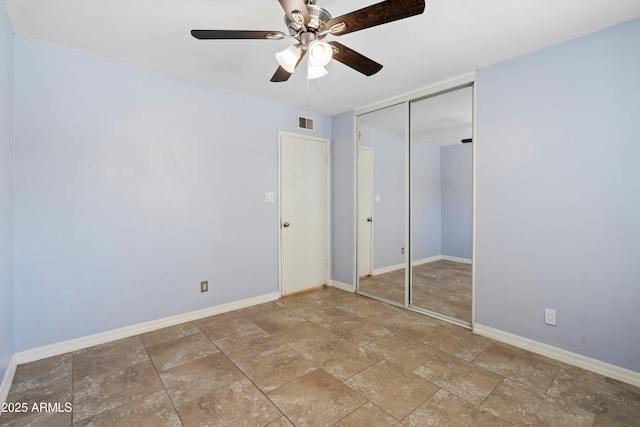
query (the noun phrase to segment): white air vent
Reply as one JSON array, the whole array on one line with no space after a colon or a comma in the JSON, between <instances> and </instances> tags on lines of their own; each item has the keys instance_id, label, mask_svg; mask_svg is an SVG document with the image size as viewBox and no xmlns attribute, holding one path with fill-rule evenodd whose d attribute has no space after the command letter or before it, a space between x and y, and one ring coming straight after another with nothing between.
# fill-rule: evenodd
<instances>
[{"instance_id":1,"label":"white air vent","mask_svg":"<svg viewBox=\"0 0 640 427\"><path fill-rule=\"evenodd\" d=\"M298 128L301 129L313 132L315 132L315 120L312 118L302 116L298 116Z\"/></svg>"}]
</instances>

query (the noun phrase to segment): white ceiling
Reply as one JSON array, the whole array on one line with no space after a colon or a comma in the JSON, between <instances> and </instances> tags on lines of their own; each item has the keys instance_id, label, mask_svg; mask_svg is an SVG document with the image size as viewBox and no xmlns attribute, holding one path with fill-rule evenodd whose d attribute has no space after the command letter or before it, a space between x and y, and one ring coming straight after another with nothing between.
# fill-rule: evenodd
<instances>
[{"instance_id":1,"label":"white ceiling","mask_svg":"<svg viewBox=\"0 0 640 427\"><path fill-rule=\"evenodd\" d=\"M328 65L329 75L315 82L308 86L304 70L298 70L287 83L273 83L269 81L277 67L274 54L290 45L291 40L196 40L190 34L191 29L285 30L283 11L277 0L4 0L14 33L21 36L56 44L175 75L331 115L359 108L458 76L506 59L562 42L619 23L640 17L640 0L427 0L425 14L338 37L328 36L384 65L378 74L368 78L336 61ZM373 4L379 0L318 0L317 4L336 16Z\"/></svg>"}]
</instances>

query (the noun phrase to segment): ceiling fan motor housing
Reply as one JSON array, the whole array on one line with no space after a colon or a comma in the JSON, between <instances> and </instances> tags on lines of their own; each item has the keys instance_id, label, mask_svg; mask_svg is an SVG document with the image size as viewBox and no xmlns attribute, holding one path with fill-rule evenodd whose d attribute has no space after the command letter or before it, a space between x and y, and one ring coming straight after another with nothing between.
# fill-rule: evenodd
<instances>
[{"instance_id":1,"label":"ceiling fan motor housing","mask_svg":"<svg viewBox=\"0 0 640 427\"><path fill-rule=\"evenodd\" d=\"M291 35L296 36L305 27L306 32L317 33L325 30L327 22L332 18L329 12L324 9L313 4L307 4L307 7L310 18L309 22L306 26L296 22L292 22L286 14L285 17L285 23ZM327 34L323 34L316 37L312 37L311 40L324 38Z\"/></svg>"}]
</instances>

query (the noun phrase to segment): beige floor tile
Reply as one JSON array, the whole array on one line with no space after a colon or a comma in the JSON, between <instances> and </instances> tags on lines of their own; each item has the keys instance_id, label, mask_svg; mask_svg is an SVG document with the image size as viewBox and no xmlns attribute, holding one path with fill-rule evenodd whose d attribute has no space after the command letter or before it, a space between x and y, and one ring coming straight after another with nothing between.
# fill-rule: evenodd
<instances>
[{"instance_id":1,"label":"beige floor tile","mask_svg":"<svg viewBox=\"0 0 640 427\"><path fill-rule=\"evenodd\" d=\"M582 408L596 415L596 424L605 425L640 425L640 390L630 386L578 368L562 368L547 391L548 394Z\"/></svg>"},{"instance_id":2,"label":"beige floor tile","mask_svg":"<svg viewBox=\"0 0 640 427\"><path fill-rule=\"evenodd\" d=\"M282 414L250 381L245 379L210 393L177 408L178 413L185 427L200 426L264 426L281 418Z\"/></svg>"},{"instance_id":3,"label":"beige floor tile","mask_svg":"<svg viewBox=\"0 0 640 427\"><path fill-rule=\"evenodd\" d=\"M16 376L20 375L20 381L14 388L13 384L6 399L7 408L3 406L3 412L0 416L0 425L18 426L37 425L47 426L70 425L72 416L71 412L47 413L40 409L40 403L47 403L58 404L59 411L68 411L68 405L73 403L71 375L62 374L58 369L57 373L52 361L57 358L53 358L45 363L32 362L28 368L19 374L22 366L17 369ZM37 378L27 379L26 375L29 373L34 374L38 372L43 373L47 383L37 387ZM45 371L46 366L50 366L57 375Z\"/></svg>"},{"instance_id":4,"label":"beige floor tile","mask_svg":"<svg viewBox=\"0 0 640 427\"><path fill-rule=\"evenodd\" d=\"M336 427L360 427L364 426L387 427L403 427L403 425L370 402L368 402L344 418L334 425Z\"/></svg>"},{"instance_id":5,"label":"beige floor tile","mask_svg":"<svg viewBox=\"0 0 640 427\"><path fill-rule=\"evenodd\" d=\"M508 379L505 379L487 399L482 403L481 408L500 418L510 422L515 425L558 426L591 426L594 420L593 414L563 401L552 397L531 388Z\"/></svg>"},{"instance_id":6,"label":"beige floor tile","mask_svg":"<svg viewBox=\"0 0 640 427\"><path fill-rule=\"evenodd\" d=\"M316 365L286 345L282 345L281 347L262 353L251 359L246 359L235 363L244 373L264 393L271 391L316 369Z\"/></svg>"},{"instance_id":7,"label":"beige floor tile","mask_svg":"<svg viewBox=\"0 0 640 427\"><path fill-rule=\"evenodd\" d=\"M93 375L108 372L149 360L147 352L139 336L135 336L81 350L73 353L73 379L74 383L89 375Z\"/></svg>"},{"instance_id":8,"label":"beige floor tile","mask_svg":"<svg viewBox=\"0 0 640 427\"><path fill-rule=\"evenodd\" d=\"M170 341L200 332L198 328L192 322L188 322L177 325L161 329L144 334L140 336L145 346L148 347L158 344Z\"/></svg>"},{"instance_id":9,"label":"beige floor tile","mask_svg":"<svg viewBox=\"0 0 640 427\"><path fill-rule=\"evenodd\" d=\"M294 427L294 425L284 416L282 416L282 417L268 424L266 427Z\"/></svg>"},{"instance_id":10,"label":"beige floor tile","mask_svg":"<svg viewBox=\"0 0 640 427\"><path fill-rule=\"evenodd\" d=\"M0 418L0 426L7 427L67 427L72 425L72 413L58 412L30 412L26 414L4 413Z\"/></svg>"},{"instance_id":11,"label":"beige floor tile","mask_svg":"<svg viewBox=\"0 0 640 427\"><path fill-rule=\"evenodd\" d=\"M392 333L384 337L367 345L366 349L395 364L407 370L412 370L428 360L438 353L438 350L412 339L396 333Z\"/></svg>"},{"instance_id":12,"label":"beige floor tile","mask_svg":"<svg viewBox=\"0 0 640 427\"><path fill-rule=\"evenodd\" d=\"M431 346L465 360L469 362L473 360L493 343L489 340L461 327L442 326L438 328L422 337L420 341Z\"/></svg>"},{"instance_id":13,"label":"beige floor tile","mask_svg":"<svg viewBox=\"0 0 640 427\"><path fill-rule=\"evenodd\" d=\"M165 390L146 396L75 423L73 427L114 427L112 426L125 427L153 426L156 427L181 427L182 424Z\"/></svg>"},{"instance_id":14,"label":"beige floor tile","mask_svg":"<svg viewBox=\"0 0 640 427\"><path fill-rule=\"evenodd\" d=\"M73 412L73 418L75 422L117 407L156 392L162 391L162 384L151 361L147 360L143 362L101 374L86 376L77 382L74 377Z\"/></svg>"},{"instance_id":15,"label":"beige floor tile","mask_svg":"<svg viewBox=\"0 0 640 427\"><path fill-rule=\"evenodd\" d=\"M42 389L51 384L60 382L62 380L67 380L71 386L72 370L72 357L71 352L61 355L40 360L20 365L17 367L10 390L11 393L16 393L34 389Z\"/></svg>"},{"instance_id":16,"label":"beige floor tile","mask_svg":"<svg viewBox=\"0 0 640 427\"><path fill-rule=\"evenodd\" d=\"M459 398L445 390L440 390L403 420L403 424L409 427L424 427L428 426L445 427L509 427L513 425L493 415L478 409L472 404Z\"/></svg>"},{"instance_id":17,"label":"beige floor tile","mask_svg":"<svg viewBox=\"0 0 640 427\"><path fill-rule=\"evenodd\" d=\"M272 334L277 338L284 342L292 348L301 353L307 352L315 348L335 340L340 339L340 337L330 332L326 329L321 327L315 323L307 321L307 322L296 327L288 329L284 331Z\"/></svg>"},{"instance_id":18,"label":"beige floor tile","mask_svg":"<svg viewBox=\"0 0 640 427\"><path fill-rule=\"evenodd\" d=\"M250 318L266 313L273 310L278 310L283 308L279 306L273 301L268 302L240 309L234 312L243 317Z\"/></svg>"},{"instance_id":19,"label":"beige floor tile","mask_svg":"<svg viewBox=\"0 0 640 427\"><path fill-rule=\"evenodd\" d=\"M332 323L326 325L327 329L333 333L358 345L364 346L385 336L391 333L389 329L364 319L355 317L353 319L345 320Z\"/></svg>"},{"instance_id":20,"label":"beige floor tile","mask_svg":"<svg viewBox=\"0 0 640 427\"><path fill-rule=\"evenodd\" d=\"M310 311L320 308L325 305L320 298L314 298L306 293L302 294L283 297L274 303L289 310L295 313L299 314Z\"/></svg>"},{"instance_id":21,"label":"beige floor tile","mask_svg":"<svg viewBox=\"0 0 640 427\"><path fill-rule=\"evenodd\" d=\"M307 320L299 315L292 312L279 306L277 310L270 310L255 317L251 317L251 321L264 330L270 333L277 333L294 327L298 327L307 322Z\"/></svg>"},{"instance_id":22,"label":"beige floor tile","mask_svg":"<svg viewBox=\"0 0 640 427\"><path fill-rule=\"evenodd\" d=\"M258 329L258 326L246 318L239 316L232 317L221 315L214 316L194 322L199 329L212 340L216 340L235 334Z\"/></svg>"},{"instance_id":23,"label":"beige floor tile","mask_svg":"<svg viewBox=\"0 0 640 427\"><path fill-rule=\"evenodd\" d=\"M319 324L324 327L337 322L348 321L357 319L357 317L350 314L345 311L329 305L324 305L323 307L302 313L300 315L308 320Z\"/></svg>"},{"instance_id":24,"label":"beige floor tile","mask_svg":"<svg viewBox=\"0 0 640 427\"><path fill-rule=\"evenodd\" d=\"M180 406L187 402L244 379L244 374L223 354L219 352L178 366L160 373L160 377L169 395L175 406Z\"/></svg>"},{"instance_id":25,"label":"beige floor tile","mask_svg":"<svg viewBox=\"0 0 640 427\"><path fill-rule=\"evenodd\" d=\"M423 315L418 315L408 311L393 316L377 323L378 324L407 337L418 340L439 327L439 325L428 317Z\"/></svg>"},{"instance_id":26,"label":"beige floor tile","mask_svg":"<svg viewBox=\"0 0 640 427\"><path fill-rule=\"evenodd\" d=\"M218 348L202 333L199 330L198 333L190 335L170 341L148 347L147 350L150 357L158 371L164 371L199 358L214 354L219 352Z\"/></svg>"},{"instance_id":27,"label":"beige floor tile","mask_svg":"<svg viewBox=\"0 0 640 427\"><path fill-rule=\"evenodd\" d=\"M437 386L395 365L383 360L345 381L345 384L357 391L363 396L368 399L378 407L400 421L410 413L438 390Z\"/></svg>"},{"instance_id":28,"label":"beige floor tile","mask_svg":"<svg viewBox=\"0 0 640 427\"><path fill-rule=\"evenodd\" d=\"M473 360L473 363L520 383L526 385L543 392L547 389L560 369L559 365L549 360L529 352L519 350L515 350L507 346L497 344L493 344Z\"/></svg>"},{"instance_id":29,"label":"beige floor tile","mask_svg":"<svg viewBox=\"0 0 640 427\"><path fill-rule=\"evenodd\" d=\"M347 340L341 339L332 341L303 355L323 369L340 380L345 380L379 361L381 357L356 345Z\"/></svg>"},{"instance_id":30,"label":"beige floor tile","mask_svg":"<svg viewBox=\"0 0 640 427\"><path fill-rule=\"evenodd\" d=\"M270 400L297 426L311 425L316 426L331 426L366 402L364 398L338 380L321 369L318 369L267 394Z\"/></svg>"},{"instance_id":31,"label":"beige floor tile","mask_svg":"<svg viewBox=\"0 0 640 427\"><path fill-rule=\"evenodd\" d=\"M370 321L373 322L379 322L400 313L402 309L396 307L367 297L358 296L358 297L342 304L337 307L352 314Z\"/></svg>"},{"instance_id":32,"label":"beige floor tile","mask_svg":"<svg viewBox=\"0 0 640 427\"><path fill-rule=\"evenodd\" d=\"M278 348L284 343L262 329L258 329L245 331L214 341L215 345L227 355L232 360L237 362L242 360L254 358L261 353Z\"/></svg>"},{"instance_id":33,"label":"beige floor tile","mask_svg":"<svg viewBox=\"0 0 640 427\"><path fill-rule=\"evenodd\" d=\"M417 368L412 372L415 374L467 401L477 406L481 404L486 398L502 381L504 377L501 376L481 367L445 353L440 353Z\"/></svg>"}]
</instances>

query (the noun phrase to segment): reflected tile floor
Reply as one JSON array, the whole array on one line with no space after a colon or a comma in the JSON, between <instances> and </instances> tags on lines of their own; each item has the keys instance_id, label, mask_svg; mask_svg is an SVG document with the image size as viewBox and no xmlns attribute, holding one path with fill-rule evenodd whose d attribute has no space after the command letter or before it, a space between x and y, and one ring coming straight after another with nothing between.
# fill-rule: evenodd
<instances>
[{"instance_id":1,"label":"reflected tile floor","mask_svg":"<svg viewBox=\"0 0 640 427\"><path fill-rule=\"evenodd\" d=\"M466 329L335 288L325 288L203 319L18 366L5 408L27 408L26 412L5 412L0 417L2 426L244 426L640 426L640 389L473 334ZM50 410L32 410L44 402Z\"/></svg>"},{"instance_id":2,"label":"reflected tile floor","mask_svg":"<svg viewBox=\"0 0 640 427\"><path fill-rule=\"evenodd\" d=\"M421 308L471 323L472 297L471 264L462 263L445 260L440 260L413 266L412 305ZM360 291L404 305L405 273L405 268L373 276L367 276L360 279Z\"/></svg>"}]
</instances>

